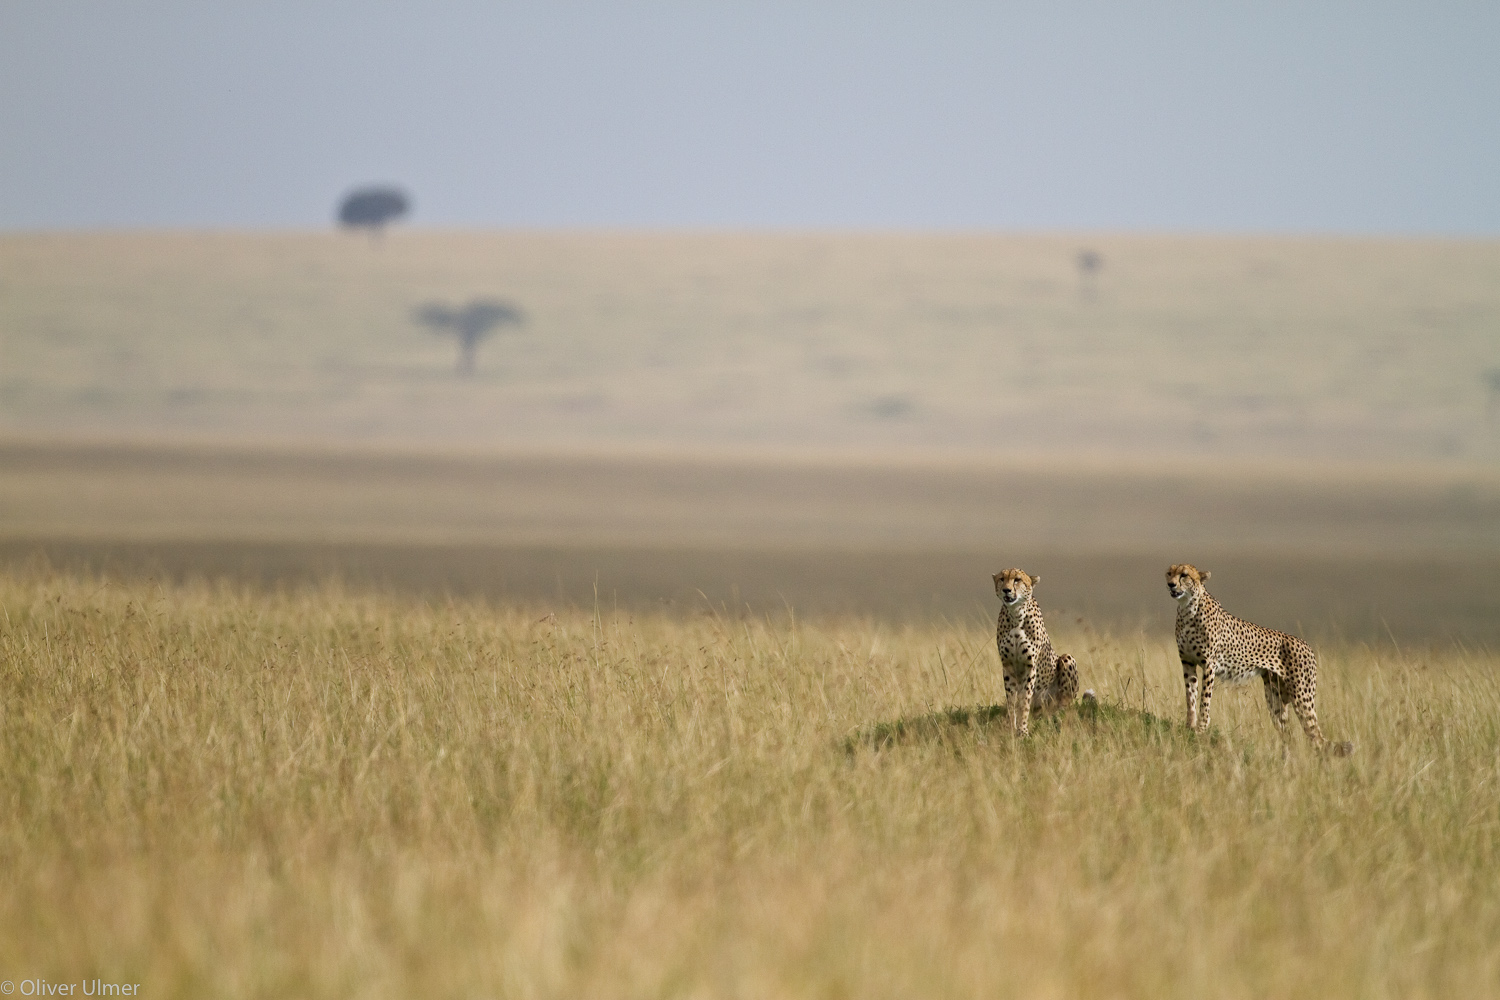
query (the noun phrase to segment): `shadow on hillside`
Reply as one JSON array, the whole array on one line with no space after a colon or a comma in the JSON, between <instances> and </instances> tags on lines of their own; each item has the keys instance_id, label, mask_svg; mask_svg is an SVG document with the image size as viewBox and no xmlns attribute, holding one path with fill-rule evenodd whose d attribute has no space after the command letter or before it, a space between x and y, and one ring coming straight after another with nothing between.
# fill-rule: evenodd
<instances>
[{"instance_id":1,"label":"shadow on hillside","mask_svg":"<svg viewBox=\"0 0 1500 1000\"><path fill-rule=\"evenodd\" d=\"M856 731L844 740L844 748L850 755L862 747L878 751L900 746L926 744L949 746L956 750L976 745L999 744L1012 739L1009 719L1004 705L990 705L971 708L952 708L933 713L874 724ZM1110 736L1135 742L1142 740L1185 742L1204 739L1183 726L1142 710L1090 699L1053 714L1033 714L1030 726L1033 739L1069 735ZM1218 734L1212 731L1206 739L1211 744L1218 742Z\"/></svg>"}]
</instances>

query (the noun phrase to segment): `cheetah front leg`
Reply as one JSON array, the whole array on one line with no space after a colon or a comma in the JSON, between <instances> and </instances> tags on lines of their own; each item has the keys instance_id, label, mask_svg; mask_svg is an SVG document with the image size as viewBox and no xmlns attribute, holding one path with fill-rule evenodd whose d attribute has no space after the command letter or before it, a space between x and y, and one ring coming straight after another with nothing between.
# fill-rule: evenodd
<instances>
[{"instance_id":1,"label":"cheetah front leg","mask_svg":"<svg viewBox=\"0 0 1500 1000\"><path fill-rule=\"evenodd\" d=\"M1019 736L1024 737L1029 736L1029 721L1037 680L1037 672L1034 654L1027 653L1027 670L1021 693Z\"/></svg>"},{"instance_id":2,"label":"cheetah front leg","mask_svg":"<svg viewBox=\"0 0 1500 1000\"><path fill-rule=\"evenodd\" d=\"M1013 731L1018 731L1020 726L1019 708L1021 693L1024 686L1023 679L1012 674L1011 670L1007 667L1004 674L1004 685L1006 697L1006 709Z\"/></svg>"},{"instance_id":3,"label":"cheetah front leg","mask_svg":"<svg viewBox=\"0 0 1500 1000\"><path fill-rule=\"evenodd\" d=\"M1209 730L1211 703L1215 677L1214 665L1212 661L1204 661L1203 670L1201 700L1197 730L1205 733Z\"/></svg>"},{"instance_id":4,"label":"cheetah front leg","mask_svg":"<svg viewBox=\"0 0 1500 1000\"><path fill-rule=\"evenodd\" d=\"M1006 676L1007 706L1014 734L1025 738L1029 733L1029 721L1037 680L1036 657L1034 649L1027 645L1021 649L1021 659L1025 665L1025 672L1023 676L1013 676L1008 670Z\"/></svg>"},{"instance_id":5,"label":"cheetah front leg","mask_svg":"<svg viewBox=\"0 0 1500 1000\"><path fill-rule=\"evenodd\" d=\"M1199 670L1197 665L1183 659L1182 664L1185 689L1186 694L1187 726L1190 730L1196 730L1197 724L1199 701Z\"/></svg>"}]
</instances>

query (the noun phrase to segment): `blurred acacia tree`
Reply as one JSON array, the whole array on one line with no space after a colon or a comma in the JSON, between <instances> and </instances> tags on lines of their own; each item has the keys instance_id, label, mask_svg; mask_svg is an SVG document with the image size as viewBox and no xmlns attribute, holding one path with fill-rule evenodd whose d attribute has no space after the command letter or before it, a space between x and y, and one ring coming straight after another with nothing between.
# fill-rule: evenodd
<instances>
[{"instance_id":1,"label":"blurred acacia tree","mask_svg":"<svg viewBox=\"0 0 1500 1000\"><path fill-rule=\"evenodd\" d=\"M472 375L475 369L475 356L479 342L503 325L518 325L524 322L524 315L520 309L510 304L494 300L476 300L461 308L454 308L438 303L423 304L414 310L414 320L436 332L456 336L460 350L456 371L461 375Z\"/></svg>"},{"instance_id":2,"label":"blurred acacia tree","mask_svg":"<svg viewBox=\"0 0 1500 1000\"><path fill-rule=\"evenodd\" d=\"M338 213L338 221L344 227L353 229L364 228L369 230L373 238L378 238L387 223L403 216L410 210L410 200L404 191L393 187L371 187L352 190L341 202Z\"/></svg>"},{"instance_id":3,"label":"blurred acacia tree","mask_svg":"<svg viewBox=\"0 0 1500 1000\"><path fill-rule=\"evenodd\" d=\"M1076 257L1076 264L1080 279L1080 296L1087 301L1092 301L1097 296L1097 277L1103 266L1103 257L1098 251L1086 248L1079 251Z\"/></svg>"}]
</instances>

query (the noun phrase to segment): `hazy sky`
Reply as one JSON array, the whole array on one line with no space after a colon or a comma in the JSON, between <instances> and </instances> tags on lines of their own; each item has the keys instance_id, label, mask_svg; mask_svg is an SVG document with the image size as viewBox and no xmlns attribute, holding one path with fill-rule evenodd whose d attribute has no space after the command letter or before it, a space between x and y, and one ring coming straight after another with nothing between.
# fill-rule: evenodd
<instances>
[{"instance_id":1,"label":"hazy sky","mask_svg":"<svg viewBox=\"0 0 1500 1000\"><path fill-rule=\"evenodd\" d=\"M324 227L352 184L394 180L414 194L414 224L446 226L913 228L1256 230L1500 235L1500 2L997 3L629 2L403 3L0 0L0 229L123 227Z\"/></svg>"}]
</instances>

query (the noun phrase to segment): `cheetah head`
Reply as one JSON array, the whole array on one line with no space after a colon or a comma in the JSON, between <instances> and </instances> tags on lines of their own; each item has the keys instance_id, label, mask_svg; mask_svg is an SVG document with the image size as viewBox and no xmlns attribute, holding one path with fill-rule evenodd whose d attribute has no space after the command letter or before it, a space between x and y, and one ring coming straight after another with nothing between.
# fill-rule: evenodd
<instances>
[{"instance_id":1,"label":"cheetah head","mask_svg":"<svg viewBox=\"0 0 1500 1000\"><path fill-rule=\"evenodd\" d=\"M1009 607L1026 600L1035 585L1041 581L1039 576L1034 577L1019 568L1012 568L993 575L993 579L997 596Z\"/></svg>"},{"instance_id":2,"label":"cheetah head","mask_svg":"<svg viewBox=\"0 0 1500 1000\"><path fill-rule=\"evenodd\" d=\"M1194 597L1203 590L1203 587L1212 574L1208 571L1201 571L1190 564L1173 564L1166 572L1168 591L1174 599L1181 601Z\"/></svg>"}]
</instances>

